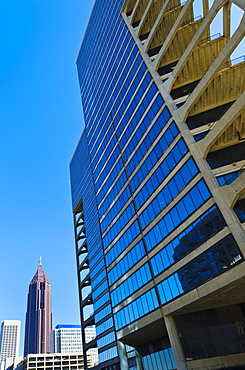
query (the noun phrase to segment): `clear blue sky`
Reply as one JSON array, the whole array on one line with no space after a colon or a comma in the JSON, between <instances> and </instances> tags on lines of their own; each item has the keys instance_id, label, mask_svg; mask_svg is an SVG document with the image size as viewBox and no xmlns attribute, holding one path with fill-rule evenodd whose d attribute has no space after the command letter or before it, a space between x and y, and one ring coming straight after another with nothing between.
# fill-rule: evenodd
<instances>
[{"instance_id":1,"label":"clear blue sky","mask_svg":"<svg viewBox=\"0 0 245 370\"><path fill-rule=\"evenodd\" d=\"M70 196L69 163L83 127L83 120L75 61L93 4L93 0L1 0L0 5L0 82L0 168L1 172L0 191L0 241L1 245L0 262L0 321L6 319L20 319L22 323L21 339L23 343L24 323L28 286L37 268L40 254L42 256L44 269L52 284L53 304L53 326L64 323L79 323L77 284L76 278L73 227Z\"/></svg>"}]
</instances>

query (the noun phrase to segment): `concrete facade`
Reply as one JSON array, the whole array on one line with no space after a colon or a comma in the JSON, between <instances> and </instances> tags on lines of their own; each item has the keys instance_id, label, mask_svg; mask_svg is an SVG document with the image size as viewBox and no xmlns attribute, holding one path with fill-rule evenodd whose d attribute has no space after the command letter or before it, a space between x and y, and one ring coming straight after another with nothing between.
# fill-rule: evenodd
<instances>
[{"instance_id":1,"label":"concrete facade","mask_svg":"<svg viewBox=\"0 0 245 370\"><path fill-rule=\"evenodd\" d=\"M67 353L62 355L60 354L30 354L25 358L23 359L22 366L22 370L30 370L34 369L47 370L52 370L56 369L65 370L80 370L84 369L83 364L83 358L82 354Z\"/></svg>"}]
</instances>

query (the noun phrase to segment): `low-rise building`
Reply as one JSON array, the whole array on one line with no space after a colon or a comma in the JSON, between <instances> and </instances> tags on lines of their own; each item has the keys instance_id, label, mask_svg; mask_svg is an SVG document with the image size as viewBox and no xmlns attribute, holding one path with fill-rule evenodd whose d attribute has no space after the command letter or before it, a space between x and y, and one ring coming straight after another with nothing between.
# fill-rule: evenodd
<instances>
[{"instance_id":1,"label":"low-rise building","mask_svg":"<svg viewBox=\"0 0 245 370\"><path fill-rule=\"evenodd\" d=\"M22 365L22 370L31 370L35 369L42 370L75 370L84 369L83 355L78 353L78 354L71 353L61 354L54 353L52 354L28 354L26 358L24 358Z\"/></svg>"}]
</instances>

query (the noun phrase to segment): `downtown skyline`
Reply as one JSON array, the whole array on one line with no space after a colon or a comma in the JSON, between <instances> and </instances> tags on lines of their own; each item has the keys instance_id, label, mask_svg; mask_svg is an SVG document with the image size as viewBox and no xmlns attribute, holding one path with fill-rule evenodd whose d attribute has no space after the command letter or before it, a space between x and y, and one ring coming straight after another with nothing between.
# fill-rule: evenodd
<instances>
[{"instance_id":1,"label":"downtown skyline","mask_svg":"<svg viewBox=\"0 0 245 370\"><path fill-rule=\"evenodd\" d=\"M53 349L50 342L50 335L57 327L72 327L81 328L80 319L77 320L77 323L67 324L69 320L62 324L54 325L52 319L53 315L52 308L52 294L51 283L48 278L43 267L42 258L40 255L39 263L36 271L30 281L28 291L26 298L26 309L25 320L23 321L14 319L10 320L2 320L0 334L0 339L5 338L2 344L4 347L2 357L5 358L7 352L9 358L10 351L13 351L13 344L8 345L9 339L6 340L6 327L8 329L15 330L18 326L17 340L14 351L15 356L23 356L25 357L30 354L52 353ZM20 334L21 326L23 327L23 339ZM23 346L19 346L23 340ZM13 336L12 331L9 335ZM24 352L22 348L24 345Z\"/></svg>"},{"instance_id":2,"label":"downtown skyline","mask_svg":"<svg viewBox=\"0 0 245 370\"><path fill-rule=\"evenodd\" d=\"M83 121L75 61L92 7L94 1L87 1L85 5L79 0L63 1L55 0L51 2L46 0L40 2L11 0L2 0L1 5L1 80L0 98L1 104L1 150L0 155L1 175L0 196L1 209L0 238L1 248L0 269L5 278L0 281L0 292L5 304L0 306L0 320L22 320L20 354L23 354L24 329L26 306L26 300L30 278L34 274L40 255L42 255L45 271L52 283L53 301L53 326L60 324L79 324L78 298L75 265L75 253L71 209L71 202L68 165L79 133L83 126ZM61 286L60 277L63 273L66 277Z\"/></svg>"}]
</instances>

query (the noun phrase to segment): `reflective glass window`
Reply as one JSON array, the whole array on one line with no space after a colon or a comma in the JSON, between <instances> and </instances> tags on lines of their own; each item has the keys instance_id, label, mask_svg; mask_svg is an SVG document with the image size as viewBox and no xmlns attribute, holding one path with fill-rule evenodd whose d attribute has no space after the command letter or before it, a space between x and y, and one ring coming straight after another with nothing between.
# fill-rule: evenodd
<instances>
[{"instance_id":1,"label":"reflective glass window","mask_svg":"<svg viewBox=\"0 0 245 370\"><path fill-rule=\"evenodd\" d=\"M161 303L164 304L171 300L188 291L225 272L244 259L232 235L229 234L205 252L197 257L177 271L177 272L158 284L158 291L161 299Z\"/></svg>"}]
</instances>

